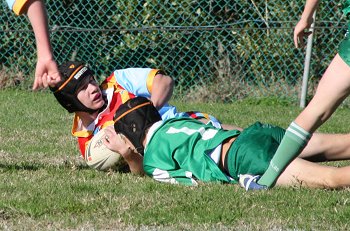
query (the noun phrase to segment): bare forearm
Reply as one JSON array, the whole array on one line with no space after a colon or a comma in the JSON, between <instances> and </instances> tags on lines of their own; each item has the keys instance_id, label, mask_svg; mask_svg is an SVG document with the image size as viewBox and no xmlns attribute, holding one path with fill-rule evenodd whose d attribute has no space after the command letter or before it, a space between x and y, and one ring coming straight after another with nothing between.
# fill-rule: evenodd
<instances>
[{"instance_id":1,"label":"bare forearm","mask_svg":"<svg viewBox=\"0 0 350 231\"><path fill-rule=\"evenodd\" d=\"M302 14L301 19L308 21L311 20L312 17L314 12L317 8L319 3L319 0L307 0L305 5L304 10Z\"/></svg>"},{"instance_id":2,"label":"bare forearm","mask_svg":"<svg viewBox=\"0 0 350 231\"><path fill-rule=\"evenodd\" d=\"M44 3L41 1L37 0L32 2L29 6L27 11L27 15L32 25L35 36L37 48L38 59L52 59L52 52L50 42L48 27L46 11Z\"/></svg>"}]
</instances>

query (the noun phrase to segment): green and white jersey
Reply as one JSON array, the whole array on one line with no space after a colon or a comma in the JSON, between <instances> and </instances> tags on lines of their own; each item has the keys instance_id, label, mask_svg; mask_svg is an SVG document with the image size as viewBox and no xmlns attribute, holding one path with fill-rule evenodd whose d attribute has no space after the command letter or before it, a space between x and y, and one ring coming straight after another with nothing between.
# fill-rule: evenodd
<instances>
[{"instance_id":1,"label":"green and white jersey","mask_svg":"<svg viewBox=\"0 0 350 231\"><path fill-rule=\"evenodd\" d=\"M145 173L158 181L170 183L179 183L187 185L197 185L197 180L205 182L224 182L237 183L234 180L222 172L218 166L210 156L210 155L225 139L239 135L240 132L236 130L227 131L216 128L210 124L205 124L192 118L174 118L169 119L164 122L158 122L151 127L147 135L145 149L143 164Z\"/></svg>"}]
</instances>

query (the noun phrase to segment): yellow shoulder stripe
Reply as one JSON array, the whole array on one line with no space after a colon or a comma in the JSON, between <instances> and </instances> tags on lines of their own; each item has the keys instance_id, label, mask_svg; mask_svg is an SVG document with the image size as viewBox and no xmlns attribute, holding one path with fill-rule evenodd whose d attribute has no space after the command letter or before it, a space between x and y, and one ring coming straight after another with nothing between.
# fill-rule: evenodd
<instances>
[{"instance_id":1,"label":"yellow shoulder stripe","mask_svg":"<svg viewBox=\"0 0 350 231\"><path fill-rule=\"evenodd\" d=\"M149 92L152 93L152 89L153 81L155 76L159 70L157 69L152 69L149 73L146 80L146 85Z\"/></svg>"},{"instance_id":2,"label":"yellow shoulder stripe","mask_svg":"<svg viewBox=\"0 0 350 231\"><path fill-rule=\"evenodd\" d=\"M14 4L13 3L13 7L12 9L16 15L19 15L23 13L22 10L27 1L28 0L16 0Z\"/></svg>"}]
</instances>

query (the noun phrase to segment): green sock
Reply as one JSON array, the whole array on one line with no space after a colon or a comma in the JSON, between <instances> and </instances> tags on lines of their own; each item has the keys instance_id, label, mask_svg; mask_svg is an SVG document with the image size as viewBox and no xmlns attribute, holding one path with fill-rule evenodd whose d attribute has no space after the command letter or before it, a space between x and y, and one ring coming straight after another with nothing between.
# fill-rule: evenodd
<instances>
[{"instance_id":1,"label":"green sock","mask_svg":"<svg viewBox=\"0 0 350 231\"><path fill-rule=\"evenodd\" d=\"M311 136L310 133L305 130L298 125L293 121L289 126L283 138L272 159L271 159L269 167L258 181L258 184L265 185L269 187L273 186L277 180L280 175L292 160L296 158L301 152L308 142Z\"/></svg>"}]
</instances>

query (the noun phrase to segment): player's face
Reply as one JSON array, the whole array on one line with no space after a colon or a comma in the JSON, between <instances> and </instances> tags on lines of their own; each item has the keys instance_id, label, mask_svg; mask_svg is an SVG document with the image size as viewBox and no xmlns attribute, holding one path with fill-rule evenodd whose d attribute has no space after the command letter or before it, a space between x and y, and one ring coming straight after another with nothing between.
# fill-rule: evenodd
<instances>
[{"instance_id":1,"label":"player's face","mask_svg":"<svg viewBox=\"0 0 350 231\"><path fill-rule=\"evenodd\" d=\"M98 84L95 80L93 76L88 76L90 77L86 77L88 81L87 81L80 86L77 91L77 97L80 102L85 106L88 108L95 110L96 109L100 109L104 104L105 103L103 99L101 91Z\"/></svg>"}]
</instances>

